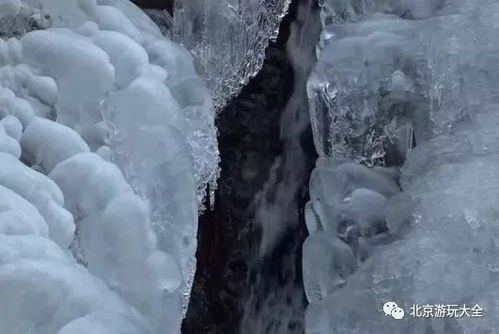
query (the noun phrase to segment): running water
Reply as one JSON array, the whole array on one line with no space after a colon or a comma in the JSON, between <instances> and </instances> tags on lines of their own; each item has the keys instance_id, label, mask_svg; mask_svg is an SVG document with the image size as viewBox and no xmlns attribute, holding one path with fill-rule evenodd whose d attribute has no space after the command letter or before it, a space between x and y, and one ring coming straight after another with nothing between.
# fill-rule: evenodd
<instances>
[{"instance_id":1,"label":"running water","mask_svg":"<svg viewBox=\"0 0 499 334\"><path fill-rule=\"evenodd\" d=\"M301 246L305 237L305 230L303 220L303 208L306 201L305 197L312 160L302 146L302 139L310 125L306 92L306 82L311 69L315 61L315 48L320 34L320 23L316 1L312 0L298 0L296 18L292 25L286 47L287 54L294 73L294 85L292 94L282 113L280 124L280 139L283 144L283 153L274 161L269 178L262 189L256 196L250 209L254 212L255 220L261 226L261 238L259 246L255 248L249 261L249 279L251 290L243 308L244 312L240 330L241 334L267 333L280 334L303 333L303 317L305 305L301 274Z\"/></svg>"}]
</instances>

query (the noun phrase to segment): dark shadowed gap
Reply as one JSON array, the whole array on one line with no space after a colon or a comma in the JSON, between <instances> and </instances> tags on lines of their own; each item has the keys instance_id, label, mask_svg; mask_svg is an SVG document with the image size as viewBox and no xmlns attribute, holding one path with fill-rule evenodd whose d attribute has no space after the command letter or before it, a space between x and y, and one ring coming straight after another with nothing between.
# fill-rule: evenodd
<instances>
[{"instance_id":1,"label":"dark shadowed gap","mask_svg":"<svg viewBox=\"0 0 499 334\"><path fill-rule=\"evenodd\" d=\"M166 10L171 14L173 14L173 8L175 1L176 0L130 0L134 3L139 7L143 9L153 9Z\"/></svg>"},{"instance_id":2,"label":"dark shadowed gap","mask_svg":"<svg viewBox=\"0 0 499 334\"><path fill-rule=\"evenodd\" d=\"M198 236L197 269L188 312L182 328L183 334L235 334L239 332L246 302L255 288L256 281L251 278L249 258L253 257L260 241L261 231L252 211L251 204L269 177L275 158L283 154L283 144L280 139L280 122L282 112L291 94L294 84L293 71L287 58L285 47L290 33L290 26L296 15L297 7L295 2L281 24L278 39L268 47L262 70L220 114L217 121L222 171L216 196L214 211L207 211L200 219ZM286 254L295 253L301 254L301 245L305 236L305 225L302 220L295 229L287 231L271 253L262 263L263 277L260 273L260 280L286 281L288 270L301 271L301 256L293 256L293 263L285 263ZM302 142L308 155L305 163L310 171L315 157L311 129L302 134ZM298 210L299 217L303 217L303 208L308 198L307 179L297 195L299 206L288 210ZM303 295L301 275L294 275L296 288ZM261 284L258 288L263 295L271 285ZM247 334L266 334L260 333L242 333Z\"/></svg>"},{"instance_id":3,"label":"dark shadowed gap","mask_svg":"<svg viewBox=\"0 0 499 334\"><path fill-rule=\"evenodd\" d=\"M317 3L313 0L296 0L294 8L291 30L286 47L289 61L292 65L294 76L293 91L282 112L280 123L280 136L283 148L275 158L271 173L260 193L256 196L251 209L251 224L258 238L249 238L254 241L247 259L249 266L248 282L250 290L243 302L244 312L238 334L266 333L271 334L302 334L304 330L304 315L306 303L304 294L301 261L302 247L306 234L303 211L308 198L308 184L311 170L316 157L311 135L306 88L307 81L311 68L316 61L315 48L319 39L320 27Z\"/></svg>"}]
</instances>

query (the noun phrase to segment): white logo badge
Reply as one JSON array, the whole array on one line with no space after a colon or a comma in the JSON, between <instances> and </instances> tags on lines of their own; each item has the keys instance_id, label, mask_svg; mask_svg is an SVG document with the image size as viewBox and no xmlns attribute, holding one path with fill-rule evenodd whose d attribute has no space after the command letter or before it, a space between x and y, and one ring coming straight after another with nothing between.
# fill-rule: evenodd
<instances>
[{"instance_id":1,"label":"white logo badge","mask_svg":"<svg viewBox=\"0 0 499 334\"><path fill-rule=\"evenodd\" d=\"M383 306L383 311L387 317L388 315L392 316L395 319L399 320L403 319L403 318L405 314L404 310L402 308L398 307L397 303L393 302L386 302Z\"/></svg>"}]
</instances>

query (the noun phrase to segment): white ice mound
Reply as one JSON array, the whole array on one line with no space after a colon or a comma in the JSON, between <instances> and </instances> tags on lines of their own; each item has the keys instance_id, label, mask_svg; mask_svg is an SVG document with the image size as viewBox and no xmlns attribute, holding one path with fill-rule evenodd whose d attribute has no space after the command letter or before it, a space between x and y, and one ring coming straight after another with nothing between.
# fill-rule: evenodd
<instances>
[{"instance_id":1,"label":"white ice mound","mask_svg":"<svg viewBox=\"0 0 499 334\"><path fill-rule=\"evenodd\" d=\"M0 311L0 332L19 334L33 332L44 334L56 333L64 326L94 313L106 314L119 320L109 323L112 329L130 323L142 329L133 332L146 334L151 333L146 322L138 312L124 302L103 283L75 261L67 249L74 233L73 217L63 207L63 196L58 187L46 176L29 168L8 153L0 153L0 237Z\"/></svg>"},{"instance_id":2,"label":"white ice mound","mask_svg":"<svg viewBox=\"0 0 499 334\"><path fill-rule=\"evenodd\" d=\"M188 48L194 56L197 68L210 89L217 109L221 108L233 97L238 94L243 85L247 83L249 79L257 74L263 64L266 49L270 40L276 38L281 20L286 13L291 2L290 0L259 0L241 1L219 0L184 0L175 2L173 34L175 39Z\"/></svg>"},{"instance_id":3,"label":"white ice mound","mask_svg":"<svg viewBox=\"0 0 499 334\"><path fill-rule=\"evenodd\" d=\"M81 137L75 132L69 128L49 120L36 117L26 128L22 137L21 144L23 151L23 160L32 165L36 165L42 168L46 173L50 173L57 164L78 153L85 152L89 152L89 147Z\"/></svg>"},{"instance_id":4,"label":"white ice mound","mask_svg":"<svg viewBox=\"0 0 499 334\"><path fill-rule=\"evenodd\" d=\"M316 144L322 156L311 178L311 201L307 206L307 226L311 235L304 244L304 281L309 303L306 318L306 334L394 333L406 334L429 333L494 333L499 324L497 295L499 229L497 222L497 203L499 199L499 149L498 45L494 42L499 34L499 7L496 1L377 1L365 2L372 5L359 8L356 1L331 1L326 2L325 15L334 21L327 21L322 42L318 48L320 59L309 83L309 97L314 110ZM351 166L344 159L327 157L344 154L359 161L371 162L372 154L382 148L387 157L398 155L401 160L388 162L402 165L397 183L397 170ZM383 303L394 301L405 310L405 317L399 321L383 313ZM437 316L433 305L455 305L460 309L457 316ZM429 305L433 314L426 319L417 311L411 314L413 306ZM483 317L467 316L463 308L471 315L475 304L483 310ZM390 148L375 145L384 139L394 145ZM387 182L400 187L400 192L390 192ZM411 142L414 136L417 144L414 148ZM352 266L352 255L357 262Z\"/></svg>"},{"instance_id":5,"label":"white ice mound","mask_svg":"<svg viewBox=\"0 0 499 334\"><path fill-rule=\"evenodd\" d=\"M156 249L157 239L150 222L148 206L141 199L134 195L117 167L94 153L81 153L68 158L57 165L49 175L60 187L66 199L65 207L74 215L78 231L78 255L89 271L100 278L149 319L159 331L166 325L162 312L169 311L164 300L170 298L182 282L182 274L173 257Z\"/></svg>"},{"instance_id":6,"label":"white ice mound","mask_svg":"<svg viewBox=\"0 0 499 334\"><path fill-rule=\"evenodd\" d=\"M213 104L209 93L197 75L189 52L164 37L156 25L142 12L127 0L0 0L0 150L1 234L14 238L28 235L34 238L10 245L12 256L24 253L30 243L42 253L40 258L28 252L27 261L9 264L9 282L4 289L14 296L28 279L36 280L46 288L33 287L33 293L45 296L48 301L41 302L29 293L19 301L21 307L32 296L33 310L12 308L12 313L4 313L9 320L0 319L0 332L19 334L28 332L45 333L178 333L187 306L195 268L197 218L207 183L213 181L217 175L218 156ZM55 251L42 243L61 249L68 263L61 267L60 258L52 258ZM1 309L7 308L10 299L0 298ZM94 296L103 295L101 299L83 299L86 294ZM55 292L55 287L64 287L68 293ZM76 264L69 249L80 264Z\"/></svg>"},{"instance_id":7,"label":"white ice mound","mask_svg":"<svg viewBox=\"0 0 499 334\"><path fill-rule=\"evenodd\" d=\"M21 155L21 147L19 141L21 134L22 130L22 126L19 120L14 117L10 115L0 120L0 152L4 152L12 154L14 157L19 158Z\"/></svg>"}]
</instances>

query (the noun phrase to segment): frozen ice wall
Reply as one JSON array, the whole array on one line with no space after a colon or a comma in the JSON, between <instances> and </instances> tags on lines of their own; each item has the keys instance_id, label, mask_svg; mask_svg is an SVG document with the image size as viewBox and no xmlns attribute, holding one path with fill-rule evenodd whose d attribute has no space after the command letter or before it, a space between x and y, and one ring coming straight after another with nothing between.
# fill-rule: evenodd
<instances>
[{"instance_id":1,"label":"frozen ice wall","mask_svg":"<svg viewBox=\"0 0 499 334\"><path fill-rule=\"evenodd\" d=\"M324 28L318 50L319 60L309 82L308 91L317 150L321 156L311 179L311 200L306 209L307 227L310 234L303 247L304 284L309 303L306 321L306 334L377 333L492 333L499 327L497 271L499 185L497 167L499 137L497 133L499 103L498 86L499 64L497 38L499 34L499 4L495 1L346 1L328 0L323 3L322 21ZM426 320L409 315L412 304L479 305L484 311L484 318L446 317ZM382 305L393 300L406 311L405 319L399 320L384 315Z\"/></svg>"},{"instance_id":2,"label":"frozen ice wall","mask_svg":"<svg viewBox=\"0 0 499 334\"><path fill-rule=\"evenodd\" d=\"M228 100L237 94L245 83L259 71L263 63L265 50L270 39L276 38L280 22L288 9L290 0L184 0L175 2L173 33L176 40L180 42L193 53L197 68L211 91L217 109L222 108Z\"/></svg>"},{"instance_id":3,"label":"frozen ice wall","mask_svg":"<svg viewBox=\"0 0 499 334\"><path fill-rule=\"evenodd\" d=\"M13 333L178 333L187 304L195 268L197 217L206 184L216 178L218 158L211 96L195 72L189 52L165 38L154 23L130 2L122 0L70 0L0 0L0 152L0 238L0 332Z\"/></svg>"}]
</instances>

